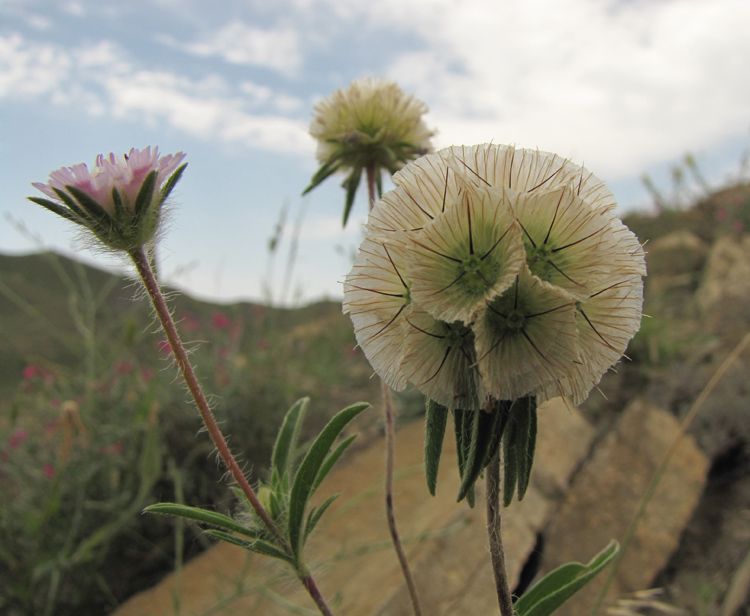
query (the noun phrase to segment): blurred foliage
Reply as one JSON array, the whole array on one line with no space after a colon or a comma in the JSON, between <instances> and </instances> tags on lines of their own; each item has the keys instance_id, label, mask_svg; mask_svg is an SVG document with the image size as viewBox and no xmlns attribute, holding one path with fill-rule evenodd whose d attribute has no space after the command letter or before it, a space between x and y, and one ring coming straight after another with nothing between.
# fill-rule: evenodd
<instances>
[{"instance_id":1,"label":"blurred foliage","mask_svg":"<svg viewBox=\"0 0 750 616\"><path fill-rule=\"evenodd\" d=\"M24 257L0 257L0 575L0 613L9 616L104 614L178 565L178 554L188 558L207 546L206 538L193 526L176 546L173 522L159 516L140 516L143 507L164 500L230 513L232 499L224 475L185 388L179 381L164 339L155 324L146 300L132 301L137 289L134 283L49 253ZM174 294L169 301L202 383L239 462L257 479L264 474L280 421L293 401L305 395L313 398L303 439L317 433L337 410L356 399L378 399L378 386L338 303L326 302L292 310L241 303L220 307Z\"/></svg>"}]
</instances>

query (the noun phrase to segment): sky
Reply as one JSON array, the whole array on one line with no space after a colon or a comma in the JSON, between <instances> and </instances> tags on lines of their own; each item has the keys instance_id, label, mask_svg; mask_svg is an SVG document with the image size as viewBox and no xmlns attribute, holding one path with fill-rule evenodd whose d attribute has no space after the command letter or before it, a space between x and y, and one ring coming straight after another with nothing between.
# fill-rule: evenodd
<instances>
[{"instance_id":1,"label":"sky","mask_svg":"<svg viewBox=\"0 0 750 616\"><path fill-rule=\"evenodd\" d=\"M341 227L344 194L335 176L304 198L300 196L316 168L315 143L308 131L314 104L359 77L387 77L430 106L425 122L437 131L436 148L492 142L555 152L585 166L606 182L617 198L621 212L652 207L641 178L645 172L668 193L671 169L690 151L704 173L717 188L736 177L750 142L750 36L750 2L739 0L251 0L128 0L0 0L0 253L17 255L47 249L127 272L126 262L86 250L68 223L26 200L53 170L85 161L91 168L97 154L158 145L162 153L186 152L188 168L175 192L167 230L158 250L161 280L197 297L225 302L245 300L295 304L342 296L341 286L362 236L367 207L364 194L359 196L346 230ZM269 253L269 241L282 220L282 234L275 253Z\"/></svg>"}]
</instances>

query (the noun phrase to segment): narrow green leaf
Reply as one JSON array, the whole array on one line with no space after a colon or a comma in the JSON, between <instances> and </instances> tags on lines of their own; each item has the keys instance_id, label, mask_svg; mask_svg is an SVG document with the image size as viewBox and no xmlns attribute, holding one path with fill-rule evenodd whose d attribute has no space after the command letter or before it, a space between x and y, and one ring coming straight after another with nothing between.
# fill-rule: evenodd
<instances>
[{"instance_id":1,"label":"narrow green leaf","mask_svg":"<svg viewBox=\"0 0 750 616\"><path fill-rule=\"evenodd\" d=\"M112 197L115 208L115 218L118 220L124 220L125 214L125 209L122 201L122 197L116 187L113 187L112 192Z\"/></svg>"},{"instance_id":2,"label":"narrow green leaf","mask_svg":"<svg viewBox=\"0 0 750 616\"><path fill-rule=\"evenodd\" d=\"M166 200L181 177L188 163L184 163L176 169L163 185L160 192L160 198L159 205L161 206Z\"/></svg>"},{"instance_id":3,"label":"narrow green leaf","mask_svg":"<svg viewBox=\"0 0 750 616\"><path fill-rule=\"evenodd\" d=\"M54 202L42 198L32 197L28 197L29 200L43 207L64 218L77 224L82 225L81 220L71 213L70 210Z\"/></svg>"},{"instance_id":4,"label":"narrow green leaf","mask_svg":"<svg viewBox=\"0 0 750 616\"><path fill-rule=\"evenodd\" d=\"M297 445L297 441L302 422L309 406L310 398L301 398L290 408L285 417L277 437L272 456L272 468L273 472L278 473L279 478L290 472L290 464Z\"/></svg>"},{"instance_id":5,"label":"narrow green leaf","mask_svg":"<svg viewBox=\"0 0 750 616\"><path fill-rule=\"evenodd\" d=\"M465 411L457 409L453 411L454 417L454 428L456 440L459 475L463 478L471 443L471 438L473 427L473 419L474 411ZM472 509L474 507L475 501L474 487L472 484L465 495L467 502Z\"/></svg>"},{"instance_id":6,"label":"narrow green leaf","mask_svg":"<svg viewBox=\"0 0 750 616\"><path fill-rule=\"evenodd\" d=\"M144 513L154 513L185 518L204 524L238 533L256 540L259 535L257 531L246 527L229 517L222 514L194 507L187 506L174 503L158 503L144 508Z\"/></svg>"},{"instance_id":7,"label":"narrow green leaf","mask_svg":"<svg viewBox=\"0 0 750 616\"><path fill-rule=\"evenodd\" d=\"M151 170L146 176L136 198L134 206L134 214L138 220L141 220L147 213L152 202L155 187L158 174L156 170Z\"/></svg>"},{"instance_id":8,"label":"narrow green leaf","mask_svg":"<svg viewBox=\"0 0 750 616\"><path fill-rule=\"evenodd\" d=\"M74 186L70 185L65 187L68 192L89 215L89 217L103 226L106 227L111 224L111 215L94 199L84 191Z\"/></svg>"},{"instance_id":9,"label":"narrow green leaf","mask_svg":"<svg viewBox=\"0 0 750 616\"><path fill-rule=\"evenodd\" d=\"M310 534L311 534L325 512L333 502L340 496L337 494L330 497L318 508L312 508L310 511L305 528L304 539L303 541L306 541Z\"/></svg>"},{"instance_id":10,"label":"narrow green leaf","mask_svg":"<svg viewBox=\"0 0 750 616\"><path fill-rule=\"evenodd\" d=\"M332 161L330 161L321 166L312 178L309 186L302 192L302 197L315 188L325 180L339 170L342 164Z\"/></svg>"},{"instance_id":11,"label":"narrow green leaf","mask_svg":"<svg viewBox=\"0 0 750 616\"><path fill-rule=\"evenodd\" d=\"M512 501L515 492L517 491L519 502L524 497L529 484L535 449L537 430L537 410L535 396L521 398L514 402L510 410L510 415L503 439L504 443L504 506L509 506Z\"/></svg>"},{"instance_id":12,"label":"narrow green leaf","mask_svg":"<svg viewBox=\"0 0 750 616\"><path fill-rule=\"evenodd\" d=\"M512 414L503 438L503 503L506 508L512 503L517 483L518 471L517 439L516 434L518 430L516 419Z\"/></svg>"},{"instance_id":13,"label":"narrow green leaf","mask_svg":"<svg viewBox=\"0 0 750 616\"><path fill-rule=\"evenodd\" d=\"M336 449L327 456L317 475L312 489L310 495L311 496L315 493L320 485L344 452L355 439L358 435L354 434L346 439L337 446Z\"/></svg>"},{"instance_id":14,"label":"narrow green leaf","mask_svg":"<svg viewBox=\"0 0 750 616\"><path fill-rule=\"evenodd\" d=\"M93 221L92 217L76 203L74 199L69 194L62 190L53 187L52 189L71 211L75 213L81 220L94 222Z\"/></svg>"},{"instance_id":15,"label":"narrow green leaf","mask_svg":"<svg viewBox=\"0 0 750 616\"><path fill-rule=\"evenodd\" d=\"M342 185L346 190L346 198L343 219L343 226L345 228L353 205L358 187L361 180L363 169L359 167L355 167Z\"/></svg>"},{"instance_id":16,"label":"narrow green leaf","mask_svg":"<svg viewBox=\"0 0 750 616\"><path fill-rule=\"evenodd\" d=\"M223 531L211 530L205 530L205 534L261 555L282 560L289 563L294 566L294 559L288 555L283 551L270 543L261 540L249 541L234 536Z\"/></svg>"},{"instance_id":17,"label":"narrow green leaf","mask_svg":"<svg viewBox=\"0 0 750 616\"><path fill-rule=\"evenodd\" d=\"M514 608L517 616L549 616L568 599L585 585L611 562L619 550L619 544L613 540L604 550L597 555L586 565L579 563L569 563L561 566L548 574L526 593L516 601Z\"/></svg>"},{"instance_id":18,"label":"narrow green leaf","mask_svg":"<svg viewBox=\"0 0 750 616\"><path fill-rule=\"evenodd\" d=\"M329 451L333 443L348 423L368 407L369 403L358 403L344 409L334 416L315 440L298 468L291 490L289 510L288 530L290 543L295 557L300 558L303 545L305 511L319 472L326 460Z\"/></svg>"},{"instance_id":19,"label":"narrow green leaf","mask_svg":"<svg viewBox=\"0 0 750 616\"><path fill-rule=\"evenodd\" d=\"M449 409L428 398L426 405L425 426L425 472L428 489L431 495L435 496L440 461L446 428Z\"/></svg>"},{"instance_id":20,"label":"narrow green leaf","mask_svg":"<svg viewBox=\"0 0 750 616\"><path fill-rule=\"evenodd\" d=\"M525 429L523 433L524 441L519 452L519 467L517 493L520 502L524 497L529 485L535 450L537 431L537 411L536 398L532 396L523 398L520 402L523 412L526 417L526 422Z\"/></svg>"},{"instance_id":21,"label":"narrow green leaf","mask_svg":"<svg viewBox=\"0 0 750 616\"><path fill-rule=\"evenodd\" d=\"M458 501L462 500L466 495L484 469L487 463L498 449L500 442L498 436L498 424L504 422L504 416L499 405L495 406L490 414L483 411L466 411L472 415L471 435L469 446L464 462L461 485L459 490Z\"/></svg>"}]
</instances>

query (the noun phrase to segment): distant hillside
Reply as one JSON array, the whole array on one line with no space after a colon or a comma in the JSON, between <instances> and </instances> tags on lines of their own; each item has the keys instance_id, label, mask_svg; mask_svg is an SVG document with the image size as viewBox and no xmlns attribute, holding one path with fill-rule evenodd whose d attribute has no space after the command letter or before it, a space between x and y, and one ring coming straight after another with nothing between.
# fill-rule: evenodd
<instances>
[{"instance_id":1,"label":"distant hillside","mask_svg":"<svg viewBox=\"0 0 750 616\"><path fill-rule=\"evenodd\" d=\"M23 256L0 255L0 404L13 390L21 378L23 368L30 362L50 363L71 368L78 365L84 352L86 336L112 338L131 334L134 327L140 335L152 322L150 304L144 299L133 301L139 290L135 282L53 253L42 253ZM296 309L273 308L271 321L265 306L246 302L219 304L196 300L187 295L167 290L170 305L179 320L188 314L193 321L209 324L213 315L220 314L243 321L245 330L243 339L247 342L262 336L262 329L271 326L276 330L291 332L305 324L313 328L316 322L331 320L343 336L352 329L349 320L341 314L341 304L334 302L320 302ZM259 312L263 312L263 319L258 319Z\"/></svg>"}]
</instances>

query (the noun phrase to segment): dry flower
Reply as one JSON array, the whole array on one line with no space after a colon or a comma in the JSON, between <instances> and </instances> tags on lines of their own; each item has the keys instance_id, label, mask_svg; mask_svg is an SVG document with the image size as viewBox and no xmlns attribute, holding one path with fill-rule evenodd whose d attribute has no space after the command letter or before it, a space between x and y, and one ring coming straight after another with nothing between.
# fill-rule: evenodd
<instances>
[{"instance_id":1,"label":"dry flower","mask_svg":"<svg viewBox=\"0 0 750 616\"><path fill-rule=\"evenodd\" d=\"M371 173L381 195L381 171L393 174L407 163L431 151L430 139L435 133L428 129L422 118L428 108L423 102L404 92L396 83L378 78L354 80L348 88L338 90L315 106L315 114L309 131L318 143L317 157L321 165L303 194L307 193L333 174L339 172L348 174L343 184L347 193L343 221L346 224L363 171Z\"/></svg>"},{"instance_id":2,"label":"dry flower","mask_svg":"<svg viewBox=\"0 0 750 616\"><path fill-rule=\"evenodd\" d=\"M345 282L345 310L352 315L357 339L376 371L395 389L403 389L408 380L441 406L479 411L487 399L512 400L531 395L540 400L563 394L580 403L605 372L618 361L640 324L645 259L639 240L613 214L616 201L604 184L586 169L550 153L488 144L470 147L452 147L416 160L393 176L396 187L375 204L358 260Z\"/></svg>"}]
</instances>

